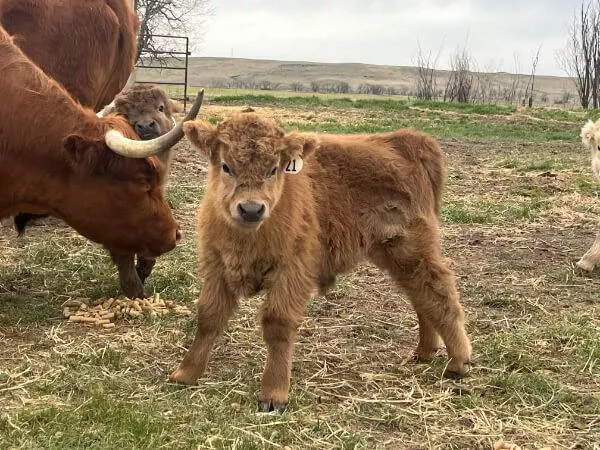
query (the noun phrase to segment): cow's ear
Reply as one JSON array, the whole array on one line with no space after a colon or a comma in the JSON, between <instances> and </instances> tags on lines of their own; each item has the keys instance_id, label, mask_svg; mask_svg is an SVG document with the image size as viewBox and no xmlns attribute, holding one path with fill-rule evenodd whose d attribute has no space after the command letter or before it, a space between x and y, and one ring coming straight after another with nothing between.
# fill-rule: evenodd
<instances>
[{"instance_id":1,"label":"cow's ear","mask_svg":"<svg viewBox=\"0 0 600 450\"><path fill-rule=\"evenodd\" d=\"M190 142L202 152L202 153L213 161L218 157L217 127L211 124L199 121L188 121L183 124L183 130Z\"/></svg>"},{"instance_id":2,"label":"cow's ear","mask_svg":"<svg viewBox=\"0 0 600 450\"><path fill-rule=\"evenodd\" d=\"M67 158L72 165L84 165L90 167L95 165L95 161L97 154L98 143L90 140L80 135L73 134L64 139L63 145L67 155Z\"/></svg>"},{"instance_id":3,"label":"cow's ear","mask_svg":"<svg viewBox=\"0 0 600 450\"><path fill-rule=\"evenodd\" d=\"M595 126L594 122L590 120L588 120L588 122L582 127L580 137L582 138L582 142L586 147L591 148L593 144L592 142L594 134Z\"/></svg>"}]
</instances>

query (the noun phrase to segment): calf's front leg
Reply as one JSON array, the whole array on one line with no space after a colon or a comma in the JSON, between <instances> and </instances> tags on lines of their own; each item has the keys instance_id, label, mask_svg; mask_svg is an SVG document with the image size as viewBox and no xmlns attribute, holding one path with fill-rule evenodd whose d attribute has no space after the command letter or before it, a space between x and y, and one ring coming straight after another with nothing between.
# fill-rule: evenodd
<instances>
[{"instance_id":1,"label":"calf's front leg","mask_svg":"<svg viewBox=\"0 0 600 450\"><path fill-rule=\"evenodd\" d=\"M169 381L189 385L196 384L197 380L204 372L215 341L220 334L236 308L237 304L237 297L227 287L222 279L207 279L204 284L200 297L197 303L198 318L195 339L178 368L169 376Z\"/></svg>"},{"instance_id":2,"label":"calf's front leg","mask_svg":"<svg viewBox=\"0 0 600 450\"><path fill-rule=\"evenodd\" d=\"M264 412L276 411L281 413L285 410L289 397L293 350L295 345L298 329L304 317L307 302L310 299L312 284L304 280L292 280L285 278L282 285L274 288L269 292L263 306L262 319L263 337L267 345L268 351L267 360L263 374L260 398L260 409ZM297 286L293 290L291 286Z\"/></svg>"},{"instance_id":3,"label":"calf's front leg","mask_svg":"<svg viewBox=\"0 0 600 450\"><path fill-rule=\"evenodd\" d=\"M598 234L594 242L590 248L577 263L577 266L581 269L589 272L593 271L594 267L600 260L600 234Z\"/></svg>"}]
</instances>

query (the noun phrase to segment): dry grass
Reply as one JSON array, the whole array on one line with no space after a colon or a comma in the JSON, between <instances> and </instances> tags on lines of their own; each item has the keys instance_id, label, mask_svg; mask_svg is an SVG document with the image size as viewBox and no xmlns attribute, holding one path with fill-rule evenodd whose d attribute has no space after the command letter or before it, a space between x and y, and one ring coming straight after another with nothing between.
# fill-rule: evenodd
<instances>
[{"instance_id":1,"label":"dry grass","mask_svg":"<svg viewBox=\"0 0 600 450\"><path fill-rule=\"evenodd\" d=\"M53 220L32 228L25 238L19 241L8 227L0 230L0 448L327 448L488 448L501 439L526 447L600 449L600 278L574 272L573 264L592 242L597 228L595 217L600 210L595 186L589 183L587 154L574 143L491 142L487 140L445 139L443 145L448 154L449 176L444 208L443 243L457 273L474 349L473 375L460 383L440 379L446 358L438 358L430 365L417 365L411 359L418 329L415 315L387 277L368 264L341 278L332 292L311 302L295 355L290 409L283 416L257 413L257 394L265 350L255 321L260 298L245 300L216 348L208 371L197 388L182 388L166 383L166 375L176 366L193 337L194 319L176 316L122 320L110 332L65 322L60 305L69 298L83 296L98 298L116 295L115 271L103 251ZM184 238L179 248L162 258L149 281L149 290L191 306L201 288L194 275L194 210L203 191L205 164L185 142L179 148L168 192L183 226ZM337 113L261 108L261 112L295 123L298 114L315 114L315 122ZM212 106L204 112L212 118L229 113L233 107ZM358 111L356 121L372 112Z\"/></svg>"}]
</instances>

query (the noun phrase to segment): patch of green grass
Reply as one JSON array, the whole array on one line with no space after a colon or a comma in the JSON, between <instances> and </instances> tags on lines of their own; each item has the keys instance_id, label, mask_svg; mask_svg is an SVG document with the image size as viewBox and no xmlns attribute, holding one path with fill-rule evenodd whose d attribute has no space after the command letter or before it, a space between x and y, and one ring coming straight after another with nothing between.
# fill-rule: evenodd
<instances>
[{"instance_id":1,"label":"patch of green grass","mask_svg":"<svg viewBox=\"0 0 600 450\"><path fill-rule=\"evenodd\" d=\"M465 114L494 115L509 115L515 112L516 108L512 106L493 104L471 103L446 102L438 101L415 101L411 103L411 105L419 108L459 112Z\"/></svg>"},{"instance_id":2,"label":"patch of green grass","mask_svg":"<svg viewBox=\"0 0 600 450\"><path fill-rule=\"evenodd\" d=\"M558 108L534 108L526 110L526 114L542 119L547 119L560 121L571 122L583 125L582 122L586 120L588 113L582 110L570 110Z\"/></svg>"},{"instance_id":3,"label":"patch of green grass","mask_svg":"<svg viewBox=\"0 0 600 450\"><path fill-rule=\"evenodd\" d=\"M545 200L534 199L526 202L514 203L496 203L478 200L469 202L461 201L463 200L445 202L442 209L442 218L445 222L452 223L460 223L483 224L491 223L500 220L530 220L534 218L550 204Z\"/></svg>"},{"instance_id":4,"label":"patch of green grass","mask_svg":"<svg viewBox=\"0 0 600 450\"><path fill-rule=\"evenodd\" d=\"M319 96L296 96L282 97L270 94L246 94L244 95L234 95L218 96L213 98L212 102L220 104L239 104L262 105L289 107L302 107L306 108L323 107L366 109L390 111L403 111L409 108L404 100L386 99L354 99L345 97L335 98L326 98Z\"/></svg>"},{"instance_id":5,"label":"patch of green grass","mask_svg":"<svg viewBox=\"0 0 600 450\"><path fill-rule=\"evenodd\" d=\"M497 163L498 167L500 167L514 170L518 172L532 172L537 171L541 172L552 171L560 171L571 167L570 162L560 157L544 157L537 155L530 156L512 156L504 158Z\"/></svg>"},{"instance_id":6,"label":"patch of green grass","mask_svg":"<svg viewBox=\"0 0 600 450\"><path fill-rule=\"evenodd\" d=\"M443 222L455 223L485 224L491 222L491 215L485 211L475 211L468 208L461 200L456 202L445 202L441 214Z\"/></svg>"},{"instance_id":7,"label":"patch of green grass","mask_svg":"<svg viewBox=\"0 0 600 450\"><path fill-rule=\"evenodd\" d=\"M573 177L573 181L578 191L585 194L596 197L600 195L600 185L589 175L577 174Z\"/></svg>"},{"instance_id":8,"label":"patch of green grass","mask_svg":"<svg viewBox=\"0 0 600 450\"><path fill-rule=\"evenodd\" d=\"M473 138L485 139L492 141L518 141L522 140L542 142L555 141L572 141L576 135L574 131L566 127L553 124L545 125L525 123L482 123L465 116L461 118L455 118L447 116L442 113L431 112L429 118L414 118L414 111L410 110L405 114L401 114L391 118L382 118L365 120L357 123L343 123L336 121L321 123L289 122L282 124L285 129L294 130L343 134L388 132L403 128L411 127L428 133L436 137Z\"/></svg>"}]
</instances>

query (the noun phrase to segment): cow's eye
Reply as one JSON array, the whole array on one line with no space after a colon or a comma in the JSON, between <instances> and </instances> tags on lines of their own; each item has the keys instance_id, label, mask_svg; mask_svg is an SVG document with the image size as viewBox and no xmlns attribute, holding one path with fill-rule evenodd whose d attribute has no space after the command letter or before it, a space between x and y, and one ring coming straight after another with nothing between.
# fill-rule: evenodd
<instances>
[{"instance_id":1,"label":"cow's eye","mask_svg":"<svg viewBox=\"0 0 600 450\"><path fill-rule=\"evenodd\" d=\"M268 175L269 178L274 176L275 175L277 171L277 167L274 167L270 172Z\"/></svg>"},{"instance_id":2,"label":"cow's eye","mask_svg":"<svg viewBox=\"0 0 600 450\"><path fill-rule=\"evenodd\" d=\"M158 109L160 113L161 112L164 112L164 105L160 105Z\"/></svg>"},{"instance_id":3,"label":"cow's eye","mask_svg":"<svg viewBox=\"0 0 600 450\"><path fill-rule=\"evenodd\" d=\"M232 173L232 171L229 166L225 163L222 164L222 169L224 173L231 175Z\"/></svg>"}]
</instances>

